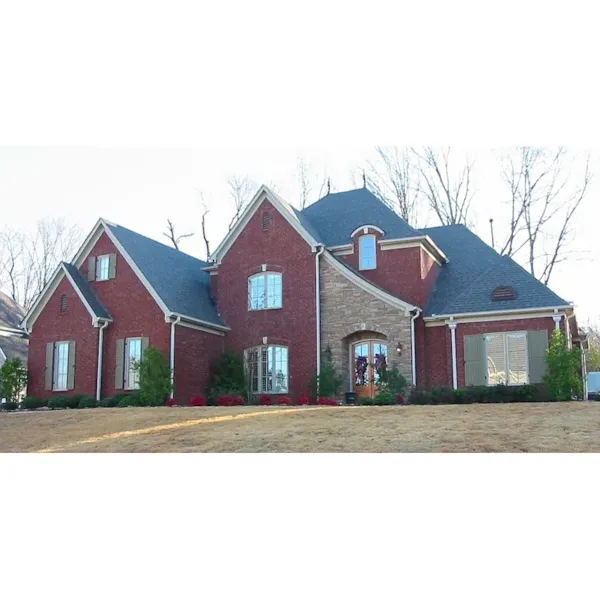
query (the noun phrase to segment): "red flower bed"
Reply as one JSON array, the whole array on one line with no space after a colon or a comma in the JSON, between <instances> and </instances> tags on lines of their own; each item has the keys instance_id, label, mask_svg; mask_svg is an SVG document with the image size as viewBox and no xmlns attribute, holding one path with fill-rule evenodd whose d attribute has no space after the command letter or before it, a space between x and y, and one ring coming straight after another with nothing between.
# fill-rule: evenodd
<instances>
[{"instance_id":1,"label":"red flower bed","mask_svg":"<svg viewBox=\"0 0 600 600\"><path fill-rule=\"evenodd\" d=\"M230 407L234 405L234 398L231 396L221 396L217 398L216 404L217 406L221 406Z\"/></svg>"},{"instance_id":2,"label":"red flower bed","mask_svg":"<svg viewBox=\"0 0 600 600\"><path fill-rule=\"evenodd\" d=\"M198 396L191 398L189 402L190 406L197 407L202 407L207 406L207 400L205 397L201 396Z\"/></svg>"},{"instance_id":3,"label":"red flower bed","mask_svg":"<svg viewBox=\"0 0 600 600\"><path fill-rule=\"evenodd\" d=\"M402 394L396 394L396 400L397 404L405 404L405 400Z\"/></svg>"},{"instance_id":4,"label":"red flower bed","mask_svg":"<svg viewBox=\"0 0 600 600\"><path fill-rule=\"evenodd\" d=\"M236 406L242 406L245 404L245 400L244 399L242 396L237 396L233 398L233 405Z\"/></svg>"},{"instance_id":5,"label":"red flower bed","mask_svg":"<svg viewBox=\"0 0 600 600\"><path fill-rule=\"evenodd\" d=\"M308 395L301 395L298 400L298 404L301 405L307 405L310 403L310 399Z\"/></svg>"},{"instance_id":6,"label":"red flower bed","mask_svg":"<svg viewBox=\"0 0 600 600\"><path fill-rule=\"evenodd\" d=\"M282 396L277 399L277 404L280 405L292 405L292 400L290 397L284 396Z\"/></svg>"},{"instance_id":7,"label":"red flower bed","mask_svg":"<svg viewBox=\"0 0 600 600\"><path fill-rule=\"evenodd\" d=\"M266 395L261 395L259 399L259 404L264 406L268 406L272 405L272 400L270 396L265 394Z\"/></svg>"},{"instance_id":8,"label":"red flower bed","mask_svg":"<svg viewBox=\"0 0 600 600\"><path fill-rule=\"evenodd\" d=\"M177 404L176 400L172 398L171 398L167 400L167 405L170 407L176 406Z\"/></svg>"},{"instance_id":9,"label":"red flower bed","mask_svg":"<svg viewBox=\"0 0 600 600\"><path fill-rule=\"evenodd\" d=\"M336 400L332 398L324 398L322 397L317 400L317 404L319 405L328 406L337 406L338 404Z\"/></svg>"}]
</instances>

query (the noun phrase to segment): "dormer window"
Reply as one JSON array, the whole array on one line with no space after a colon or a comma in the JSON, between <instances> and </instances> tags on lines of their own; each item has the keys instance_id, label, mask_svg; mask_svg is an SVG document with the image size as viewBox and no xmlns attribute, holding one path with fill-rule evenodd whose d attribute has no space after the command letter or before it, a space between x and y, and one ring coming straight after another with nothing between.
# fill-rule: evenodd
<instances>
[{"instance_id":1,"label":"dormer window","mask_svg":"<svg viewBox=\"0 0 600 600\"><path fill-rule=\"evenodd\" d=\"M359 270L372 270L376 268L376 236L371 234L369 235L362 235L359 239Z\"/></svg>"}]
</instances>

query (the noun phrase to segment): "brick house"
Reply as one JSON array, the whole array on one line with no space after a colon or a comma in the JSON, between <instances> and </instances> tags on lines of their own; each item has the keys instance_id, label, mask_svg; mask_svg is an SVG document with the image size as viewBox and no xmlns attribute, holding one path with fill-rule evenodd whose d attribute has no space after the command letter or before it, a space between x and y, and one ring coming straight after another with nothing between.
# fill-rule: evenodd
<instances>
[{"instance_id":1,"label":"brick house","mask_svg":"<svg viewBox=\"0 0 600 600\"><path fill-rule=\"evenodd\" d=\"M355 391L359 397L377 393L379 366L395 364L411 384L421 387L540 383L545 371L545 354L552 330L577 331L573 307L507 257L502 257L463 225L415 230L364 188L329 195L300 212L263 185L207 263L103 219L98 222L71 263L63 263L21 324L30 337L29 366L29 393L35 396L81 393L103 397L138 386L132 364L150 344L170 357L175 397L180 403L206 391L211 362L226 349L245 354L252 393L299 395L308 391L311 378L318 372L326 349L344 380L344 391Z\"/></svg>"}]
</instances>

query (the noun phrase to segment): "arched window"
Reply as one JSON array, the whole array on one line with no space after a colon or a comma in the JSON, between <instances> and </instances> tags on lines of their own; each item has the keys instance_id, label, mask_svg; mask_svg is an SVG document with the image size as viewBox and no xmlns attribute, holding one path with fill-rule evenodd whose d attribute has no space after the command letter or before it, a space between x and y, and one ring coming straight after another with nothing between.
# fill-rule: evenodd
<instances>
[{"instance_id":1,"label":"arched window","mask_svg":"<svg viewBox=\"0 0 600 600\"><path fill-rule=\"evenodd\" d=\"M249 310L264 310L282 308L282 273L264 272L252 276L248 280L248 306Z\"/></svg>"},{"instance_id":2,"label":"arched window","mask_svg":"<svg viewBox=\"0 0 600 600\"><path fill-rule=\"evenodd\" d=\"M245 359L247 371L250 382L250 388L252 393L288 393L288 348L283 346L269 345L255 347L245 350Z\"/></svg>"},{"instance_id":3,"label":"arched window","mask_svg":"<svg viewBox=\"0 0 600 600\"><path fill-rule=\"evenodd\" d=\"M376 268L376 239L375 235L370 234L368 235L362 235L359 239L359 270L370 270Z\"/></svg>"}]
</instances>

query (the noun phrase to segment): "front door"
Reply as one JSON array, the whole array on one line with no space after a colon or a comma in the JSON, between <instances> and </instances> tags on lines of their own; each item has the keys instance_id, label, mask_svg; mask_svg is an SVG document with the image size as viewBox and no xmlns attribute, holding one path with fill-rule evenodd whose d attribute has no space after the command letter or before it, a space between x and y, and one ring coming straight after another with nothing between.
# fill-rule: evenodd
<instances>
[{"instance_id":1,"label":"front door","mask_svg":"<svg viewBox=\"0 0 600 600\"><path fill-rule=\"evenodd\" d=\"M377 341L361 341L353 345L352 362L351 366L354 385L354 389L358 399L367 397L372 398L376 395L380 388L380 382L382 374L387 367L388 351L387 344Z\"/></svg>"}]
</instances>

